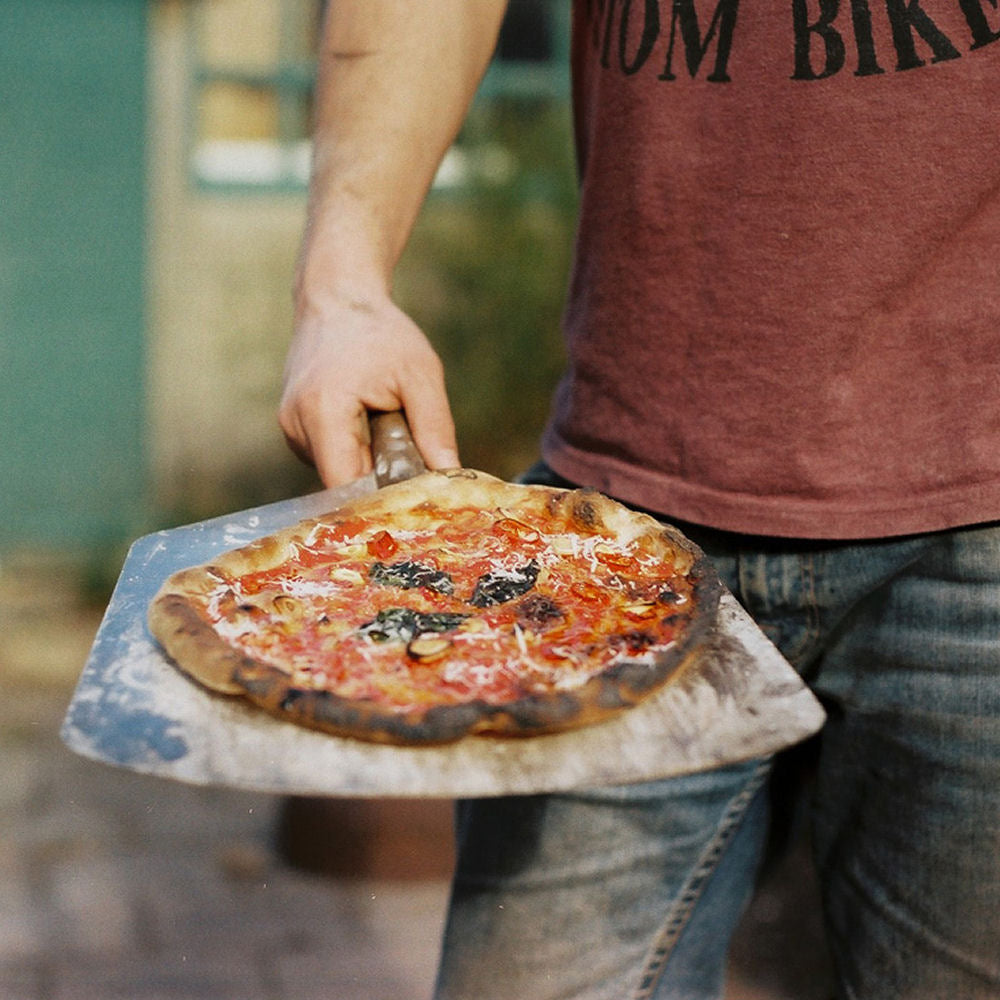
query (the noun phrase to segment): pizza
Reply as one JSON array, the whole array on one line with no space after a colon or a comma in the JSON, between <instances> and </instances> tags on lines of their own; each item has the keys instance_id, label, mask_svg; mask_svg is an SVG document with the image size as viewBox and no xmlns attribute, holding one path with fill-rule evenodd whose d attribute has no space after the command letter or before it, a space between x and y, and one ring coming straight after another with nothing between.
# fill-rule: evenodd
<instances>
[{"instance_id":1,"label":"pizza","mask_svg":"<svg viewBox=\"0 0 1000 1000\"><path fill-rule=\"evenodd\" d=\"M509 484L479 471L463 470L423 473L169 577L148 609L150 629L180 670L213 691L240 697L278 717L337 735L399 745L441 745L474 733L524 737L596 723L636 705L674 677L714 622L721 585L702 554L676 530L591 490Z\"/></svg>"}]
</instances>

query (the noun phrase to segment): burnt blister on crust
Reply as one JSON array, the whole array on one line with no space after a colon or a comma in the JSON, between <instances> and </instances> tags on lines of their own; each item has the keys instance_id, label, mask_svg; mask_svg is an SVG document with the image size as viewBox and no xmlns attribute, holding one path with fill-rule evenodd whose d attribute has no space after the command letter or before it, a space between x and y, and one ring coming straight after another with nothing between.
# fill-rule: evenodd
<instances>
[{"instance_id":1,"label":"burnt blister on crust","mask_svg":"<svg viewBox=\"0 0 1000 1000\"><path fill-rule=\"evenodd\" d=\"M587 489L580 489L570 494L572 501L572 517L577 524L590 531L595 531L603 527L603 519L600 513L597 500L604 498L595 491Z\"/></svg>"},{"instance_id":2,"label":"burnt blister on crust","mask_svg":"<svg viewBox=\"0 0 1000 1000\"><path fill-rule=\"evenodd\" d=\"M621 694L626 691L641 696L646 694L661 681L662 675L659 670L642 661L624 660L617 663L606 671L601 677L611 684Z\"/></svg>"},{"instance_id":3,"label":"burnt blister on crust","mask_svg":"<svg viewBox=\"0 0 1000 1000\"><path fill-rule=\"evenodd\" d=\"M581 716L582 704L575 694L564 692L555 692L540 696L528 696L504 705L490 706L487 715L492 717L489 724L494 725L496 731L508 736L539 734L566 728Z\"/></svg>"},{"instance_id":4,"label":"burnt blister on crust","mask_svg":"<svg viewBox=\"0 0 1000 1000\"><path fill-rule=\"evenodd\" d=\"M358 737L370 742L414 746L428 746L452 743L469 733L490 709L482 702L432 707L419 716L387 713L376 703L363 700L353 701L327 691L283 687L281 679L258 672L256 680L247 678L247 692L262 707L282 717L289 717L307 726L334 734Z\"/></svg>"},{"instance_id":5,"label":"burnt blister on crust","mask_svg":"<svg viewBox=\"0 0 1000 1000\"><path fill-rule=\"evenodd\" d=\"M606 643L612 648L633 655L641 653L657 642L656 638L646 631L636 629L609 635Z\"/></svg>"}]
</instances>

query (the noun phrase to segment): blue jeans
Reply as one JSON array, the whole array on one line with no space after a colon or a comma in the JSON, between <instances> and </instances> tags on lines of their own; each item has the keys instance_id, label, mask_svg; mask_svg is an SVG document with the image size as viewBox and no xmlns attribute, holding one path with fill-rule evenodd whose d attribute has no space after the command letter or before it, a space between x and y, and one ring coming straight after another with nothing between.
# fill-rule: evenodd
<instances>
[{"instance_id":1,"label":"blue jeans","mask_svg":"<svg viewBox=\"0 0 1000 1000\"><path fill-rule=\"evenodd\" d=\"M854 1000L977 1000L1000 997L1000 525L862 544L764 540L682 525L712 558L728 586L826 704L829 715L820 743L812 807L812 834L839 997ZM751 895L768 828L770 761L755 761L685 778L568 794L469 801L458 806L458 860L439 976L437 1000L640 1000L705 1000L722 996L728 942Z\"/></svg>"}]
</instances>

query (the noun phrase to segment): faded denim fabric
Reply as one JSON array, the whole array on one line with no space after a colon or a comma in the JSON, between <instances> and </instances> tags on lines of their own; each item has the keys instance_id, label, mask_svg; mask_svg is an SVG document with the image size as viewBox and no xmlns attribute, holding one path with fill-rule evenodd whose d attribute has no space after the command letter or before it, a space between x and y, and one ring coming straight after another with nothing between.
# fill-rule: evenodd
<instances>
[{"instance_id":1,"label":"faded denim fabric","mask_svg":"<svg viewBox=\"0 0 1000 1000\"><path fill-rule=\"evenodd\" d=\"M936 534L864 543L783 541L754 538L680 525L712 558L725 582L823 700L830 716L821 738L812 809L813 834L840 1000L997 1000L1000 996L1000 526L983 526ZM464 802L458 808L459 857L439 977L438 1000L711 1000L722 996L728 941L751 895L768 828L768 762L752 762L686 778L571 794Z\"/></svg>"}]
</instances>

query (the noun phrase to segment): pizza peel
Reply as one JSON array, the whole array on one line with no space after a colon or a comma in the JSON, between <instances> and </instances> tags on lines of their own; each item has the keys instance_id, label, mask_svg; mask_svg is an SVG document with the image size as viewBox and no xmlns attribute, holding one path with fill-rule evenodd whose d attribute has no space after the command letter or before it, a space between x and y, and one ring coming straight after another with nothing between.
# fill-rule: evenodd
<instances>
[{"instance_id":1,"label":"pizza peel","mask_svg":"<svg viewBox=\"0 0 1000 1000\"><path fill-rule=\"evenodd\" d=\"M825 713L800 678L729 593L724 593L710 638L670 684L638 706L610 721L565 733L525 738L470 737L448 746L409 748L377 745L312 731L274 718L242 701L213 694L179 673L151 637L146 624L147 606L165 578L178 569L208 561L219 553L338 506L423 469L400 414L373 421L375 472L348 485L144 536L132 544L63 722L61 736L70 749L86 757L132 770L201 785L220 785L289 795L371 797L454 797L523 794L641 781L687 774L770 754L805 739L821 727Z\"/></svg>"}]
</instances>

